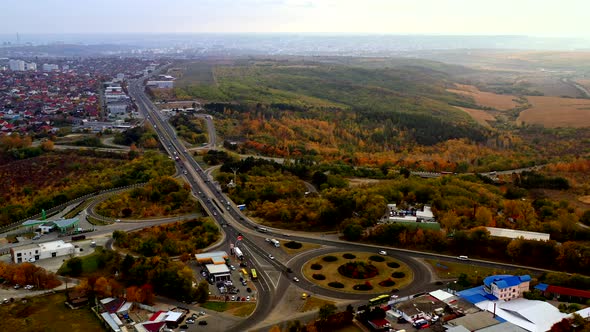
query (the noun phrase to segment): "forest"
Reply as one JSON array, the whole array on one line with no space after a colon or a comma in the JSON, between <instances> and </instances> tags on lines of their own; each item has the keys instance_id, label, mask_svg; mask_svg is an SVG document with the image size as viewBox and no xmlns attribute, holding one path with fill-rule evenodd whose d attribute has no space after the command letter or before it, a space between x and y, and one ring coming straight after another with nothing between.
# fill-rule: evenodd
<instances>
[{"instance_id":1,"label":"forest","mask_svg":"<svg viewBox=\"0 0 590 332\"><path fill-rule=\"evenodd\" d=\"M287 229L337 230L348 240L363 241L404 248L417 249L459 255L469 252L471 256L548 268L554 263L564 270L590 274L586 260L590 259L590 248L587 243L590 239L590 231L577 225L585 213L564 201L557 202L542 197L529 199L529 190L533 188L568 189L567 179L526 171L512 183L498 185L481 176L471 175L449 175L438 178L424 179L402 172L369 185L350 186L335 166L327 171L318 165L295 163L279 164L268 160L248 158L224 164L216 178L221 183L226 185L233 176L232 169L238 169L236 186L223 188L236 204L246 204L248 214L261 223ZM429 229L418 223L388 223L383 220L387 205L393 203L402 209L430 204L441 229ZM552 241L513 240L492 237L483 226L498 227L547 233L551 236ZM309 193L304 181L309 181L319 189L319 193Z\"/></svg>"},{"instance_id":2,"label":"forest","mask_svg":"<svg viewBox=\"0 0 590 332\"><path fill-rule=\"evenodd\" d=\"M100 215L112 218L131 218L135 219L153 217L159 217L177 214L185 214L195 212L198 207L198 203L194 200L190 194L190 187L169 176L163 176L152 178L145 186L136 188L113 196L102 202L95 209Z\"/></svg>"},{"instance_id":3,"label":"forest","mask_svg":"<svg viewBox=\"0 0 590 332\"><path fill-rule=\"evenodd\" d=\"M195 117L189 114L180 113L172 117L171 117L169 121L175 129L177 133L177 135L183 139L188 143L192 145L199 145L208 141L208 139L204 121L202 118Z\"/></svg>"}]
</instances>

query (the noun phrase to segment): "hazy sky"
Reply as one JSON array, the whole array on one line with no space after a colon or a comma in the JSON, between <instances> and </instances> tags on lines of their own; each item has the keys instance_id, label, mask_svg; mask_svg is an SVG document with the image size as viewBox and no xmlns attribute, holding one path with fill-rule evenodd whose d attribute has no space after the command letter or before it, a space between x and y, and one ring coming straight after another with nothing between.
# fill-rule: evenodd
<instances>
[{"instance_id":1,"label":"hazy sky","mask_svg":"<svg viewBox=\"0 0 590 332\"><path fill-rule=\"evenodd\" d=\"M15 1L3 0L0 15L0 33L124 33L147 32L161 33L168 32L341 32L410 34L516 34L538 36L590 36L590 0L584 0L99 0L21 0Z\"/></svg>"}]
</instances>

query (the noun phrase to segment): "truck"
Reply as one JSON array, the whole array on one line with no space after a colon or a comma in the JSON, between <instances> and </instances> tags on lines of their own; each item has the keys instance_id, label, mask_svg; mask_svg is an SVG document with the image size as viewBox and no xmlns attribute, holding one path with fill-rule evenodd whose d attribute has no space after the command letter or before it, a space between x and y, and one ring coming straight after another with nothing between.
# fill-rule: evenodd
<instances>
[{"instance_id":1,"label":"truck","mask_svg":"<svg viewBox=\"0 0 590 332\"><path fill-rule=\"evenodd\" d=\"M276 248L280 247L280 245L279 241L275 239L271 239L270 242L271 243L276 247L278 247Z\"/></svg>"},{"instance_id":2,"label":"truck","mask_svg":"<svg viewBox=\"0 0 590 332\"><path fill-rule=\"evenodd\" d=\"M244 255L240 248L236 247L234 247L234 252L237 258L241 260L244 258Z\"/></svg>"},{"instance_id":3,"label":"truck","mask_svg":"<svg viewBox=\"0 0 590 332\"><path fill-rule=\"evenodd\" d=\"M80 241L86 239L86 235L74 235L73 237L72 235L71 241Z\"/></svg>"}]
</instances>

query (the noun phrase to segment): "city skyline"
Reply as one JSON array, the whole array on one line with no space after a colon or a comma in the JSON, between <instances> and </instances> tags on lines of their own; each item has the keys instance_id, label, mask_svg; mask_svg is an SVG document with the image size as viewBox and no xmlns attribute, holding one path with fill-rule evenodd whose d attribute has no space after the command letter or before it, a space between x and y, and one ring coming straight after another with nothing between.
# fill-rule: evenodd
<instances>
[{"instance_id":1,"label":"city skyline","mask_svg":"<svg viewBox=\"0 0 590 332\"><path fill-rule=\"evenodd\" d=\"M449 0L445 1L429 0L402 1L390 0L368 0L361 2L350 0L238 0L203 0L147 1L131 0L120 2L112 0L81 2L70 0L60 0L47 2L24 1L5 6L0 16L0 30L5 34L51 34L74 33L84 34L99 33L241 33L298 33L359 34L423 34L446 35L521 35L551 37L589 37L590 25L584 17L590 9L590 3L578 0L569 1L567 7L558 1L550 0L541 1L525 0L513 2L507 0L483 1Z\"/></svg>"}]
</instances>

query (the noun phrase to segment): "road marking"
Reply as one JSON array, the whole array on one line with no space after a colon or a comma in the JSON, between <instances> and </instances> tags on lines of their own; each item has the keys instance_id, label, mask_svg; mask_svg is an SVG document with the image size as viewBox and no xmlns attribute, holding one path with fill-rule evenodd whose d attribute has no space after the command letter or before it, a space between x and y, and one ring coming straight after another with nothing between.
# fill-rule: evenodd
<instances>
[{"instance_id":1,"label":"road marking","mask_svg":"<svg viewBox=\"0 0 590 332\"><path fill-rule=\"evenodd\" d=\"M268 279L272 284L275 289L278 287L278 284L282 273L275 270L270 270L272 271L265 270L266 275L267 273Z\"/></svg>"}]
</instances>

